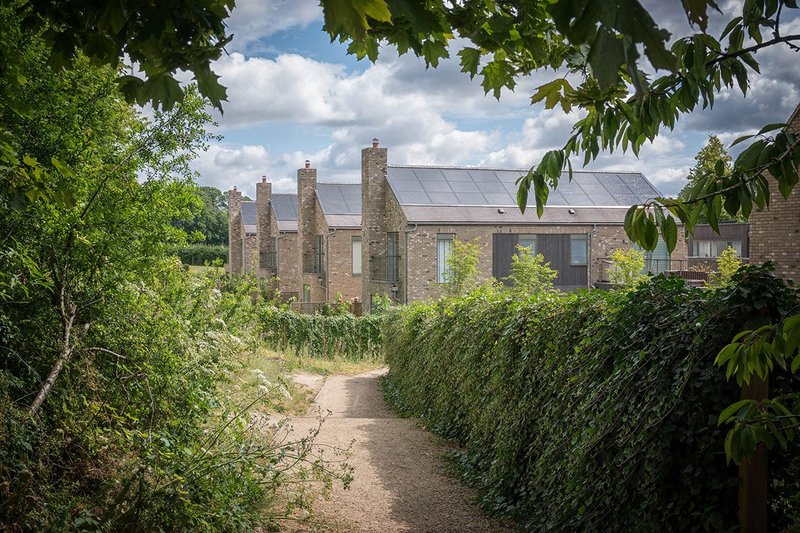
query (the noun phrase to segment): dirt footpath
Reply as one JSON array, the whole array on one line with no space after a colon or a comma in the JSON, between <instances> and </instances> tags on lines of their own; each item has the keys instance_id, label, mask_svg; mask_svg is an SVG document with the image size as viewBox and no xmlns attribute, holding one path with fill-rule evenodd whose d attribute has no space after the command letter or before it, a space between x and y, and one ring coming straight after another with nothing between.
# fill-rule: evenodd
<instances>
[{"instance_id":1,"label":"dirt footpath","mask_svg":"<svg viewBox=\"0 0 800 533\"><path fill-rule=\"evenodd\" d=\"M326 380L309 411L309 417L294 419L295 432L315 424L318 409L332 412L325 421L316 440L318 444L347 448L352 443L352 456L346 461L354 467L354 481L346 491L338 483L329 499L315 502L315 516L311 523L291 525L289 529L306 531L387 532L403 531L416 532L491 532L509 530L501 523L488 519L472 501L475 493L444 472L442 454L446 449L427 432L417 427L413 420L398 418L385 404L380 386L381 370L351 377L333 376Z\"/></svg>"}]
</instances>

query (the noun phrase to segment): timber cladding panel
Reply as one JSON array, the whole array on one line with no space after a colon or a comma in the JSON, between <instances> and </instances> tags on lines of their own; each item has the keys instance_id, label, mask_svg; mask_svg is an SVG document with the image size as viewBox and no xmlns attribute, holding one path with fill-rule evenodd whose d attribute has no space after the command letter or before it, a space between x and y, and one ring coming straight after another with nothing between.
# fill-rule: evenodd
<instances>
[{"instance_id":1,"label":"timber cladding panel","mask_svg":"<svg viewBox=\"0 0 800 533\"><path fill-rule=\"evenodd\" d=\"M558 276L554 281L555 286L565 288L588 287L588 265L571 265L571 249L572 235L585 236L587 245L587 258L589 238L588 234L543 234L537 235L534 228L532 232L536 237L536 248L535 253L543 256L545 263L558 272ZM497 279L502 281L510 275L511 271L512 258L517 252L516 247L519 242L519 234L507 234L493 234L492 259L492 275Z\"/></svg>"}]
</instances>

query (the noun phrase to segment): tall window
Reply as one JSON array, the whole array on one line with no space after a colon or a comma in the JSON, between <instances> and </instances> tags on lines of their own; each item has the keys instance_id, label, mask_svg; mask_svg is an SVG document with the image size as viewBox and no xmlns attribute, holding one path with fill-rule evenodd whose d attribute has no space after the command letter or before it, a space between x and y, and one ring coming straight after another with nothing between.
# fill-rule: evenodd
<instances>
[{"instance_id":1,"label":"tall window","mask_svg":"<svg viewBox=\"0 0 800 533\"><path fill-rule=\"evenodd\" d=\"M451 234L437 234L437 282L442 283L446 281L448 270L447 262L452 253L453 235Z\"/></svg>"},{"instance_id":2,"label":"tall window","mask_svg":"<svg viewBox=\"0 0 800 533\"><path fill-rule=\"evenodd\" d=\"M389 232L387 235L387 246L386 269L386 281L396 282L398 280L399 268L399 233L395 232Z\"/></svg>"},{"instance_id":3,"label":"tall window","mask_svg":"<svg viewBox=\"0 0 800 533\"><path fill-rule=\"evenodd\" d=\"M316 235L316 246L314 262L314 272L319 273L324 272L324 244L325 244L323 235Z\"/></svg>"},{"instance_id":4,"label":"tall window","mask_svg":"<svg viewBox=\"0 0 800 533\"><path fill-rule=\"evenodd\" d=\"M518 238L518 246L525 248L529 248L531 255L537 255L537 244L536 235L531 235L521 234Z\"/></svg>"},{"instance_id":5,"label":"tall window","mask_svg":"<svg viewBox=\"0 0 800 533\"><path fill-rule=\"evenodd\" d=\"M583 266L588 264L588 239L587 235L570 235L570 264L573 266Z\"/></svg>"},{"instance_id":6,"label":"tall window","mask_svg":"<svg viewBox=\"0 0 800 533\"><path fill-rule=\"evenodd\" d=\"M353 236L352 239L352 275L360 275L362 272L361 268L362 250L362 241L360 236Z\"/></svg>"}]
</instances>

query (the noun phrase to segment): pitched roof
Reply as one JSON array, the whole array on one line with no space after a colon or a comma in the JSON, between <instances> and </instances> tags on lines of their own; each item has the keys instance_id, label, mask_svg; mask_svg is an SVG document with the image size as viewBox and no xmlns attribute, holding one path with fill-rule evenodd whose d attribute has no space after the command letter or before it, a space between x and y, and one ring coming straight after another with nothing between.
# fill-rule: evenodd
<instances>
[{"instance_id":1,"label":"pitched roof","mask_svg":"<svg viewBox=\"0 0 800 533\"><path fill-rule=\"evenodd\" d=\"M280 231L297 231L297 195L290 193L272 194L271 201L272 209Z\"/></svg>"},{"instance_id":2,"label":"pitched roof","mask_svg":"<svg viewBox=\"0 0 800 533\"><path fill-rule=\"evenodd\" d=\"M257 229L257 213L256 202L252 201L243 201L241 204L241 208L242 224L243 224L245 233L256 233Z\"/></svg>"},{"instance_id":3,"label":"pitched roof","mask_svg":"<svg viewBox=\"0 0 800 533\"><path fill-rule=\"evenodd\" d=\"M329 227L361 227L361 183L317 183L317 197L324 216Z\"/></svg>"},{"instance_id":4,"label":"pitched roof","mask_svg":"<svg viewBox=\"0 0 800 533\"><path fill-rule=\"evenodd\" d=\"M640 173L575 171L571 182L567 173L563 174L557 190L551 190L543 219L536 218L535 209L527 210L524 216L516 207L517 179L527 173L527 169L508 169L399 166L390 166L387 170L387 180L409 222L470 223L615 223L624 221L625 209L662 194ZM531 194L527 205L535 207L535 197ZM575 214L569 213L569 209L552 210L556 207L574 208Z\"/></svg>"}]
</instances>

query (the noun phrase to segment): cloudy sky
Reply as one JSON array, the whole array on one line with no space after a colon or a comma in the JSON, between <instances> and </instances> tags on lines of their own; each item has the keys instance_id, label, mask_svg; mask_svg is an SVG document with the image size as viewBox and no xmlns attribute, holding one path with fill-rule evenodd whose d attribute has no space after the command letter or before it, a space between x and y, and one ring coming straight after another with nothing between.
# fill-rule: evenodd
<instances>
[{"instance_id":1,"label":"cloudy sky","mask_svg":"<svg viewBox=\"0 0 800 533\"><path fill-rule=\"evenodd\" d=\"M504 91L499 101L484 95L478 78L472 81L458 69L457 41L451 53L455 60L444 61L438 68L426 70L423 61L411 55L401 57L386 48L375 64L348 56L344 46L331 42L322 29L322 13L317 0L239 0L228 25L234 36L227 55L213 66L229 92L224 115L214 116L224 140L214 143L194 162L202 183L226 190L236 185L252 197L259 177L267 174L277 192L294 192L296 170L308 158L319 171L319 181L359 181L360 151L376 136L388 150L390 164L472 165L515 168L529 168L549 149L562 146L577 115L566 115L559 109L545 111L542 105L530 106L529 99L536 86L553 78L550 71L520 81L514 92ZM675 131L663 134L636 157L630 154L603 155L589 167L597 169L634 170L643 172L665 195L674 194L682 187L694 156L710 134L717 134L726 142L769 122L784 122L800 100L800 55L782 47L758 53L763 75L753 80L746 101L739 94L725 92L719 96L714 109L685 117ZM679 36L690 32L678 0L653 1L651 11L658 22ZM783 34L800 33L800 17L783 22ZM738 1L720 2L724 12L734 13Z\"/></svg>"}]
</instances>

